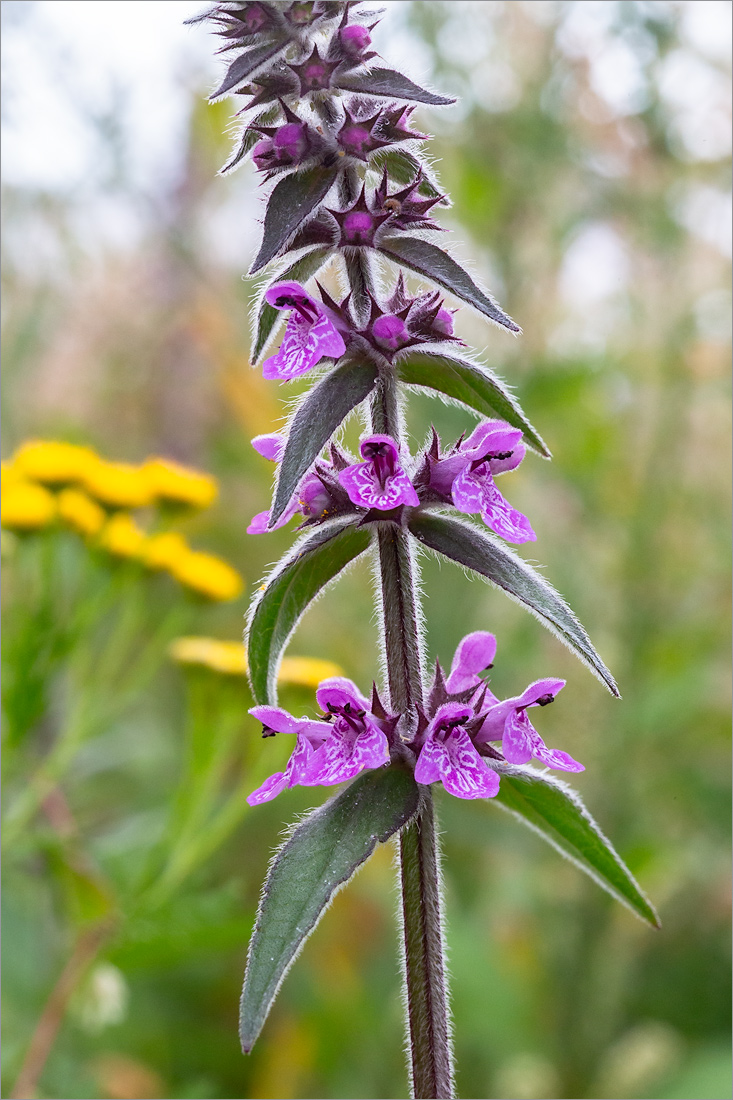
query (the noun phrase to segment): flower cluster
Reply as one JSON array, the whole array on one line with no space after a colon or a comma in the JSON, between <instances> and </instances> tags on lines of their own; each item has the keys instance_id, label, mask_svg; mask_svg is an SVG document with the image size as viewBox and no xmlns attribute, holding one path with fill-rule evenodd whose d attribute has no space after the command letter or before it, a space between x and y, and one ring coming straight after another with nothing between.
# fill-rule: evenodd
<instances>
[{"instance_id":1,"label":"flower cluster","mask_svg":"<svg viewBox=\"0 0 733 1100\"><path fill-rule=\"evenodd\" d=\"M319 719L296 718L276 706L256 706L249 712L263 724L263 737L279 733L295 735L296 745L285 770L274 774L247 799L253 805L268 801L290 786L334 785L349 780L363 770L383 766L392 759L410 762L417 782L426 786L439 781L451 795L466 799L495 797L499 790L501 773L510 765L522 765L534 759L548 767L576 773L585 768L565 752L548 748L528 717L528 710L551 703L565 684L561 679L542 679L530 685L521 695L500 701L494 696L481 674L492 668L497 644L492 634L480 631L464 636L456 651L447 679L438 663L425 710L418 708L415 715L390 715L383 706L375 686L369 701L349 679L334 676L320 683L315 696L323 713Z\"/></svg>"},{"instance_id":2,"label":"flower cluster","mask_svg":"<svg viewBox=\"0 0 733 1100\"><path fill-rule=\"evenodd\" d=\"M82 536L93 549L102 551L114 558L136 562L152 571L166 572L186 589L208 600L225 601L237 598L243 590L243 581L238 571L220 557L193 549L177 530L155 530L150 534L131 513L139 509L157 508L156 523L210 506L218 497L218 485L214 477L164 458L153 456L140 465L105 460L91 448L54 440L31 440L22 444L3 467L2 526L6 529L25 533L42 530L58 523Z\"/></svg>"}]
</instances>

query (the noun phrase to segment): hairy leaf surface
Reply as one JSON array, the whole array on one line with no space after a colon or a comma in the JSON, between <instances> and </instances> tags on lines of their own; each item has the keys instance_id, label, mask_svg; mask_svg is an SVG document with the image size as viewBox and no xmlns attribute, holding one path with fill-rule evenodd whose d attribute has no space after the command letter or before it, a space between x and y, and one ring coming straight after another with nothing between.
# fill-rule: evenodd
<instances>
[{"instance_id":1,"label":"hairy leaf surface","mask_svg":"<svg viewBox=\"0 0 733 1100\"><path fill-rule=\"evenodd\" d=\"M308 169L286 175L277 183L268 199L264 222L263 240L258 254L250 270L250 274L254 274L266 265L283 247L291 236L327 194L340 172L338 165L328 167L316 165Z\"/></svg>"},{"instance_id":2,"label":"hairy leaf surface","mask_svg":"<svg viewBox=\"0 0 733 1100\"><path fill-rule=\"evenodd\" d=\"M467 272L446 252L436 245L415 236L397 236L383 239L379 246L379 251L447 290L476 309L489 319L515 333L521 332L520 327L501 309L493 298L478 287Z\"/></svg>"},{"instance_id":3,"label":"hairy leaf surface","mask_svg":"<svg viewBox=\"0 0 733 1100\"><path fill-rule=\"evenodd\" d=\"M230 66L221 84L209 98L213 100L226 94L249 77L258 69L286 47L287 42L276 41L248 50L237 57Z\"/></svg>"},{"instance_id":4,"label":"hairy leaf surface","mask_svg":"<svg viewBox=\"0 0 733 1100\"><path fill-rule=\"evenodd\" d=\"M279 466L279 475L270 520L270 526L275 524L286 508L302 479L331 437L351 411L371 393L376 383L378 371L376 365L366 359L346 358L311 389L302 400L291 422L282 460Z\"/></svg>"},{"instance_id":5,"label":"hairy leaf surface","mask_svg":"<svg viewBox=\"0 0 733 1100\"><path fill-rule=\"evenodd\" d=\"M364 772L344 790L301 822L273 860L264 885L260 906L250 946L240 1007L240 1040L245 1054L251 1050L261 1030L281 983L306 939L313 930L338 887L347 882L371 855L377 842L386 842L413 817L418 807L419 789L411 773L400 768L388 767Z\"/></svg>"},{"instance_id":6,"label":"hairy leaf surface","mask_svg":"<svg viewBox=\"0 0 733 1100\"><path fill-rule=\"evenodd\" d=\"M561 780L528 767L514 767L502 772L500 790L494 801L529 826L592 878L603 888L642 919L655 927L661 927L657 913L629 870L586 808L579 795Z\"/></svg>"},{"instance_id":7,"label":"hairy leaf surface","mask_svg":"<svg viewBox=\"0 0 733 1100\"><path fill-rule=\"evenodd\" d=\"M586 632L568 605L550 584L528 564L499 540L468 522L446 515L430 512L414 515L409 524L410 531L422 544L485 577L530 610L578 655L583 662L604 682L614 696L619 696L618 689L611 674L595 650Z\"/></svg>"},{"instance_id":8,"label":"hairy leaf surface","mask_svg":"<svg viewBox=\"0 0 733 1100\"><path fill-rule=\"evenodd\" d=\"M276 701L276 680L281 657L290 637L311 601L352 561L370 546L370 534L366 528L355 526L353 515L333 520L307 533L298 541L269 578L264 589L251 609L247 640L249 675L256 703L275 705Z\"/></svg>"},{"instance_id":9,"label":"hairy leaf surface","mask_svg":"<svg viewBox=\"0 0 733 1100\"><path fill-rule=\"evenodd\" d=\"M551 457L551 453L542 439L527 419L518 403L499 379L485 367L444 354L419 350L410 352L396 361L398 376L404 384L432 389L462 403L483 416L492 417L497 416L522 431L526 442L544 457Z\"/></svg>"},{"instance_id":10,"label":"hairy leaf surface","mask_svg":"<svg viewBox=\"0 0 733 1100\"><path fill-rule=\"evenodd\" d=\"M394 70L377 67L363 73L341 76L338 81L339 87L346 90L374 96L387 97L434 105L449 105L456 102L455 97L445 97L422 88L415 84L404 75Z\"/></svg>"}]
</instances>

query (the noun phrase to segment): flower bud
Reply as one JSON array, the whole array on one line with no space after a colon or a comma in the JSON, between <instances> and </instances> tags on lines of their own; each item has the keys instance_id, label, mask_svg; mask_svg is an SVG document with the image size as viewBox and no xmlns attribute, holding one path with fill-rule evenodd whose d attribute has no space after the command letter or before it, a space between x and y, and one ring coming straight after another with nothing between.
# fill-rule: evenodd
<instances>
[{"instance_id":1,"label":"flower bud","mask_svg":"<svg viewBox=\"0 0 733 1100\"><path fill-rule=\"evenodd\" d=\"M269 22L268 16L262 7L258 3L253 3L247 5L244 13L240 17L248 32L253 34L260 30L263 26Z\"/></svg>"},{"instance_id":2,"label":"flower bud","mask_svg":"<svg viewBox=\"0 0 733 1100\"><path fill-rule=\"evenodd\" d=\"M382 347L389 350L395 351L407 344L411 338L407 327L402 319L395 315L386 314L377 318L372 326L372 335L377 343Z\"/></svg>"},{"instance_id":3,"label":"flower bud","mask_svg":"<svg viewBox=\"0 0 733 1100\"><path fill-rule=\"evenodd\" d=\"M273 141L269 138L264 138L256 143L252 151L252 156L257 169L263 171L271 166L275 158L275 150Z\"/></svg>"},{"instance_id":4,"label":"flower bud","mask_svg":"<svg viewBox=\"0 0 733 1100\"><path fill-rule=\"evenodd\" d=\"M441 307L434 320L432 326L433 330L445 336L453 336L454 332L453 314L445 308Z\"/></svg>"},{"instance_id":5,"label":"flower bud","mask_svg":"<svg viewBox=\"0 0 733 1100\"><path fill-rule=\"evenodd\" d=\"M284 161L296 162L302 158L307 146L307 140L306 127L301 123L288 123L278 129L274 137L274 146L276 154L279 160Z\"/></svg>"},{"instance_id":6,"label":"flower bud","mask_svg":"<svg viewBox=\"0 0 733 1100\"><path fill-rule=\"evenodd\" d=\"M371 43L371 37L367 28L359 25L354 24L342 27L339 33L340 42L345 52L352 58L356 58L365 52Z\"/></svg>"}]
</instances>

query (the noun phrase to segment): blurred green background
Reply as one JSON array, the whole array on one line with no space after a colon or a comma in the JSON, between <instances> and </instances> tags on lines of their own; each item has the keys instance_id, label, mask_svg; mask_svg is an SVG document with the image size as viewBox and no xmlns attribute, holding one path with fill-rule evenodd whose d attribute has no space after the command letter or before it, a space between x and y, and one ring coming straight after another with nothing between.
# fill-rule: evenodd
<instances>
[{"instance_id":1,"label":"blurred green background","mask_svg":"<svg viewBox=\"0 0 733 1100\"><path fill-rule=\"evenodd\" d=\"M566 676L569 686L542 716L542 734L588 766L574 784L662 913L662 932L649 931L533 835L491 805L439 798L459 1093L462 1097L730 1097L729 604L729 4L716 2L389 2L374 41L386 59L462 98L456 108L419 115L453 208L441 215L455 245L525 331L516 341L461 309L458 330L513 387L555 455L552 464L530 455L506 490L536 529L539 541L524 552L569 599L621 684L620 703L526 613L459 569L424 561L428 651L447 663L464 632L491 628L500 639L493 690L514 695L539 676ZM188 2L81 3L5 3L4 455L31 435L91 443L108 457L137 462L157 452L216 474L221 501L186 527L197 544L231 560L248 580L245 596L228 604L190 606L179 591L131 576L121 580L91 640L68 633L49 657L50 638L73 617L66 585L84 552L34 535L11 540L5 586L10 696L30 660L43 703L6 751L6 805L22 794L81 698L93 701L97 726L66 762L53 798L15 836L4 861L4 1095L10 1095L38 1021L50 1022L49 1057L36 1065L36 1095L43 1097L401 1097L406 1095L391 848L382 849L335 902L294 967L252 1057L240 1056L236 1031L237 1001L259 887L281 829L314 802L314 791L296 789L251 812L236 795L282 765L285 743L260 740L244 680L174 667L161 649L124 692L94 662L121 615L130 616L133 648L177 608L188 632L236 640L249 595L293 535L246 536L249 517L266 506L272 469L251 450L249 438L276 425L293 391L266 384L247 362L251 284L242 278L257 244L259 208L253 172L216 177L232 141L232 105L203 102L218 72L207 32L179 27L199 6ZM289 653L332 659L365 688L378 668L369 568L359 565L307 614ZM432 419L446 440L463 431L468 414L412 396L408 421L416 445ZM314 705L306 690L288 687L282 704L303 713ZM44 567L52 579L50 604L37 577Z\"/></svg>"}]
</instances>

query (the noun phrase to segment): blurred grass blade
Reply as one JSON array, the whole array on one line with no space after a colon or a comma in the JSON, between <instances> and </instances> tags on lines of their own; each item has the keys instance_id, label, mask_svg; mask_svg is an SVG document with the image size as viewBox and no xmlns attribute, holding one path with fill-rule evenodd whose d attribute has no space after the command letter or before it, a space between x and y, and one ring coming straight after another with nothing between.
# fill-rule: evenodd
<instances>
[{"instance_id":1,"label":"blurred grass blade","mask_svg":"<svg viewBox=\"0 0 733 1100\"><path fill-rule=\"evenodd\" d=\"M341 170L338 165L328 167L317 165L309 169L288 174L278 182L268 199L264 222L263 240L258 254L250 270L250 274L254 274L262 268L279 252L302 223L325 197Z\"/></svg>"},{"instance_id":2,"label":"blurred grass blade","mask_svg":"<svg viewBox=\"0 0 733 1100\"><path fill-rule=\"evenodd\" d=\"M550 775L537 772L530 768L513 767L507 774L502 771L500 789L494 801L527 824L619 901L656 929L660 927L659 917L651 903L584 805L579 795L563 782Z\"/></svg>"},{"instance_id":3,"label":"blurred grass blade","mask_svg":"<svg viewBox=\"0 0 733 1100\"><path fill-rule=\"evenodd\" d=\"M311 601L352 561L370 546L370 534L366 528L354 526L354 515L331 521L306 534L292 548L288 556L278 565L252 609L247 638L249 674L256 703L275 703L277 673L281 656L293 631Z\"/></svg>"},{"instance_id":4,"label":"blurred grass blade","mask_svg":"<svg viewBox=\"0 0 733 1100\"><path fill-rule=\"evenodd\" d=\"M377 842L385 842L413 817L418 807L419 789L410 771L389 767L363 773L341 793L314 811L300 823L274 858L265 881L259 911L250 945L240 1008L240 1039L244 1053L251 1051L286 973L339 886L347 882L373 852Z\"/></svg>"},{"instance_id":5,"label":"blurred grass blade","mask_svg":"<svg viewBox=\"0 0 733 1100\"><path fill-rule=\"evenodd\" d=\"M413 236L386 237L379 245L380 252L425 277L471 305L493 322L515 333L521 332L520 327L502 310L491 296L480 289L465 270L446 252L435 244Z\"/></svg>"},{"instance_id":6,"label":"blurred grass blade","mask_svg":"<svg viewBox=\"0 0 733 1100\"><path fill-rule=\"evenodd\" d=\"M369 396L377 381L378 367L367 359L347 359L324 376L303 398L290 424L284 452L279 468L275 496L270 515L270 526L274 525L287 507L305 474L311 467L325 445L353 409Z\"/></svg>"},{"instance_id":7,"label":"blurred grass blade","mask_svg":"<svg viewBox=\"0 0 733 1100\"><path fill-rule=\"evenodd\" d=\"M497 416L522 431L527 444L544 457L551 458L551 453L542 439L527 419L518 403L501 382L485 367L447 355L424 351L412 351L396 361L398 377L407 385L430 388L471 408L483 416Z\"/></svg>"},{"instance_id":8,"label":"blurred grass blade","mask_svg":"<svg viewBox=\"0 0 733 1100\"><path fill-rule=\"evenodd\" d=\"M338 78L338 85L342 89L372 96L381 96L412 101L432 105L449 105L456 102L455 97L447 97L428 91L415 84L404 75L396 71L379 67L353 75L345 75Z\"/></svg>"},{"instance_id":9,"label":"blurred grass blade","mask_svg":"<svg viewBox=\"0 0 733 1100\"><path fill-rule=\"evenodd\" d=\"M500 541L468 522L438 513L416 514L409 524L410 531L425 546L482 575L530 610L579 656L582 661L604 682L614 696L619 696L618 689L611 674L595 650L586 632L568 605L546 580L522 559Z\"/></svg>"},{"instance_id":10,"label":"blurred grass blade","mask_svg":"<svg viewBox=\"0 0 733 1100\"><path fill-rule=\"evenodd\" d=\"M302 256L292 264L278 274L271 285L287 280L297 281L304 283L314 275L326 264L333 254L333 249L329 247L320 247ZM252 353L252 361L256 362L266 345L278 318L283 316L283 312L268 303L263 297L259 310Z\"/></svg>"}]
</instances>

